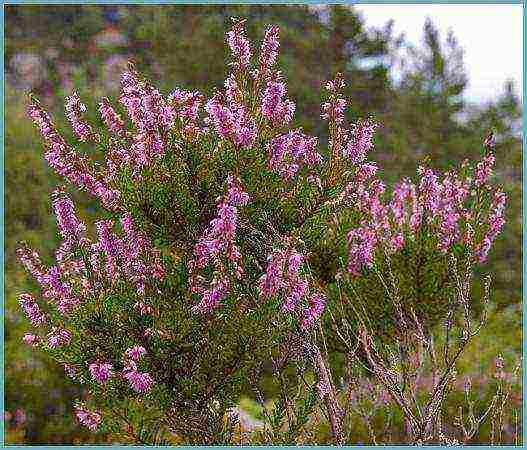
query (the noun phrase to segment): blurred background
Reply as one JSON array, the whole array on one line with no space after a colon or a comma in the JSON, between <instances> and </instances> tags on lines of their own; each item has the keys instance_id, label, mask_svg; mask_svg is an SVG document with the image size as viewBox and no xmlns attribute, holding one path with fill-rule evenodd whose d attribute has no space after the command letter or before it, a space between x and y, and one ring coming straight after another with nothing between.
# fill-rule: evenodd
<instances>
[{"instance_id":1,"label":"blurred background","mask_svg":"<svg viewBox=\"0 0 527 450\"><path fill-rule=\"evenodd\" d=\"M506 225L481 273L493 273L492 309L489 324L478 340L474 342L460 369L477 376L487 377L497 355L501 353L510 366L521 356L522 240L522 106L520 98L521 64L507 66L499 61L504 54L521 61L521 6L517 5L518 42L494 42L496 55L488 47L487 35L508 39L512 25L494 16L493 29L479 28L480 39L467 28L476 29L479 5L471 5L475 15L465 15L462 22L451 5L434 5L436 19L427 18L429 5L413 5L413 10L389 6L363 5L357 8L338 6L92 6L10 5L5 7L5 366L5 414L6 443L33 444L111 443L112 436L90 434L78 426L72 417L72 400L83 396L81 390L66 378L61 367L23 345L20 339L30 327L18 307L16 296L22 291L37 291L16 260L14 250L21 239L41 250L44 260L52 255L58 240L48 193L60 183L42 159L42 144L25 111L29 91L36 94L68 137L63 108L64 96L75 88L93 116L101 96L117 97L120 74L130 59L166 94L175 88L198 89L210 96L214 87L222 85L227 73L225 36L232 16L246 16L248 33L253 42L261 42L267 24L280 26L281 47L279 63L288 82L289 96L297 102L296 124L325 142L325 130L319 118L322 83L339 71L344 74L351 103L350 120L371 115L381 124L371 158L378 161L387 183L415 174L416 165L426 157L436 167L444 169L465 159L478 159L484 138L491 129L496 133L497 175L509 196ZM82 194L75 198L85 218L97 217L97 205ZM510 399L521 404L521 391ZM473 56L474 51L487 56L477 61Z\"/></svg>"}]
</instances>

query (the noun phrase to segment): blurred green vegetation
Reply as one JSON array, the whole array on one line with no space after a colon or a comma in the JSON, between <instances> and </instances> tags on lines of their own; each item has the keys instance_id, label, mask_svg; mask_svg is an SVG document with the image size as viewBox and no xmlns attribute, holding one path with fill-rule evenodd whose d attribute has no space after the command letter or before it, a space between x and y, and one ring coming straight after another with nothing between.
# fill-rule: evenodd
<instances>
[{"instance_id":1,"label":"blurred green vegetation","mask_svg":"<svg viewBox=\"0 0 527 450\"><path fill-rule=\"evenodd\" d=\"M509 196L506 227L492 250L489 262L478 270L493 274L493 313L488 327L462 363L463 370L487 375L498 352L503 354L510 365L521 353L521 237L522 231L521 210L522 148L520 136L521 106L513 85L508 83L503 94L488 105L469 105L462 100L468 81L463 65L463 52L453 34L441 37L431 21L427 21L423 30L423 42L419 48L410 48L402 36L395 36L390 22L382 29L367 29L364 19L352 9L338 6L316 11L306 6L106 6L80 5L63 6L11 5L5 7L6 96L5 101L5 280L5 408L12 413L6 441L30 444L108 442L109 436L91 436L72 420L72 401L83 393L67 379L58 365L22 345L21 338L29 327L17 305L17 293L36 289L14 258L16 243L23 240L40 249L45 260L51 256L57 244L57 237L48 194L60 182L44 164L41 141L24 111L29 90L37 94L68 136L62 105L63 98L74 87L91 111L90 118L96 122L96 104L102 96L116 97L120 73L129 59L166 94L176 87L200 90L210 96L215 86L221 86L227 74L225 35L233 15L247 17L249 38L260 43L267 24L280 25L281 47L279 63L288 82L289 96L298 103L295 124L326 142L325 131L319 118L322 84L339 70L347 81L347 94L351 101L350 120L371 115L381 124L372 158L378 162L388 185L402 176L415 176L416 165L426 157L436 167L443 169L466 158L475 159L480 155L482 141L490 129L496 130L497 175ZM97 205L80 193L75 198L85 216L97 216ZM25 420L16 420L14 412L19 409L26 412ZM397 55L403 47L409 50L402 61ZM389 75L396 67L399 74L397 83Z\"/></svg>"}]
</instances>

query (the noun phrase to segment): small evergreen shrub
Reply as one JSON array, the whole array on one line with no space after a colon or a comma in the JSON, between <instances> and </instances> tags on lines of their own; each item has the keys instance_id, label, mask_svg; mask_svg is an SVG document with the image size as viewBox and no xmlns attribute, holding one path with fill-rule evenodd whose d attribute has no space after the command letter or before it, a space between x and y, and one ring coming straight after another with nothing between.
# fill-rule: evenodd
<instances>
[{"instance_id":1,"label":"small evergreen shrub","mask_svg":"<svg viewBox=\"0 0 527 450\"><path fill-rule=\"evenodd\" d=\"M378 124L370 117L349 125L345 121L344 81L340 75L325 85L321 119L327 123L329 143L325 149L305 130L293 127L295 104L287 95L285 82L277 66L279 28L269 26L256 59L241 20L227 33L231 71L223 86L208 99L201 93L178 88L164 96L131 66L122 76L120 98L101 100L98 123L89 123L84 116L86 108L76 93L66 98L66 114L78 141L68 143L35 97L27 109L45 141L45 160L68 184L53 191L52 200L62 244L57 250L55 261L41 261L37 252L24 243L18 250L19 258L41 288L41 299L27 292L20 295L20 305L36 331L24 337L24 342L43 351L64 365L66 375L87 388L88 397L75 404L76 419L91 431L103 430L123 435L133 443L169 443L175 433L183 443L206 444L232 443L238 419L228 412L238 406L242 393L253 390L261 406L266 406L257 386L263 366L272 366L273 380L281 389L273 409L265 415L266 429L254 435L255 442L292 443L304 432L317 408L325 410L333 443L344 443L342 397L333 380L345 369L329 363L327 347L349 357L354 346L363 348L359 360L381 379L380 362L371 355L373 342L401 342L402 328L419 329L423 343L446 314L451 322L460 307L469 308L470 276L461 291L457 273L483 263L504 222L505 194L492 184L493 153L491 139L484 144L482 160L439 175L423 163L416 181L403 179L388 190L379 176L380 169L369 158ZM67 191L75 187L98 200L106 213L92 225L82 222ZM99 149L104 158L90 159L82 153L85 148ZM422 442L424 430L415 425L413 435ZM305 382L306 370L314 372L314 383ZM447 361L446 378L452 375L452 361Z\"/></svg>"}]
</instances>

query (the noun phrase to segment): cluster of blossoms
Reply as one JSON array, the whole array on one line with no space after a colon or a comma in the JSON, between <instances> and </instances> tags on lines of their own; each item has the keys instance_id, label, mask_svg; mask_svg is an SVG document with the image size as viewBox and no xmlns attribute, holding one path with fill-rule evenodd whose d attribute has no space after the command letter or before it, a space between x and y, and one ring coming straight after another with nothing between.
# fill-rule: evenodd
<instances>
[{"instance_id":1,"label":"cluster of blossoms","mask_svg":"<svg viewBox=\"0 0 527 450\"><path fill-rule=\"evenodd\" d=\"M94 169L93 164L85 157L79 154L69 145L65 141L55 128L50 117L34 99L28 107L28 114L39 128L41 134L44 139L47 149L44 156L49 165L61 176L74 186L86 191L95 197L99 198L104 206L111 210L116 210L118 206L117 203L120 193L116 190L111 188Z\"/></svg>"},{"instance_id":2,"label":"cluster of blossoms","mask_svg":"<svg viewBox=\"0 0 527 450\"><path fill-rule=\"evenodd\" d=\"M253 73L258 83L264 83L264 88L261 94L261 105L260 110L263 117L269 121L272 126L277 127L291 124L296 107L294 103L289 99L285 97L287 91L285 83L282 78L280 71L273 72L272 69L277 59L279 44L279 28L275 26L268 28L261 46L259 62L259 69Z\"/></svg>"},{"instance_id":3,"label":"cluster of blossoms","mask_svg":"<svg viewBox=\"0 0 527 450\"><path fill-rule=\"evenodd\" d=\"M284 98L286 94L286 87L284 82L280 81L269 81L266 86L262 96L261 111L262 115L274 126L288 125L292 121L296 106L291 100Z\"/></svg>"},{"instance_id":4,"label":"cluster of blossoms","mask_svg":"<svg viewBox=\"0 0 527 450\"><path fill-rule=\"evenodd\" d=\"M95 362L90 364L88 368L92 378L99 384L106 384L113 375L113 366L109 363Z\"/></svg>"},{"instance_id":5,"label":"cluster of blossoms","mask_svg":"<svg viewBox=\"0 0 527 450\"><path fill-rule=\"evenodd\" d=\"M348 103L342 96L342 90L346 85L340 74L333 80L326 83L326 88L330 94L329 101L322 104L322 111L321 118L327 121L334 126L331 130L329 145L334 158L344 157L349 158L354 165L358 165L365 160L368 153L373 147L373 137L378 124L371 120L361 120L354 124L348 130L343 126L345 121L345 111Z\"/></svg>"},{"instance_id":6,"label":"cluster of blossoms","mask_svg":"<svg viewBox=\"0 0 527 450\"><path fill-rule=\"evenodd\" d=\"M166 150L166 145L164 139L164 134L172 125L175 118L175 112L158 90L141 80L135 71L130 70L122 74L121 83L121 93L119 100L126 110L127 114L137 131L132 137L133 142L129 150L129 159L138 170L164 155Z\"/></svg>"},{"instance_id":7,"label":"cluster of blossoms","mask_svg":"<svg viewBox=\"0 0 527 450\"><path fill-rule=\"evenodd\" d=\"M250 116L246 107L242 104L231 102L227 105L223 104L223 92L217 92L212 99L208 101L205 107L208 116L205 120L207 124L213 126L217 134L223 138L231 139L234 144L246 148L251 148L255 141L257 131L255 122Z\"/></svg>"},{"instance_id":8,"label":"cluster of blossoms","mask_svg":"<svg viewBox=\"0 0 527 450\"><path fill-rule=\"evenodd\" d=\"M82 115L86 112L86 106L81 101L77 93L73 92L70 96L66 97L65 106L66 116L70 123L74 132L80 141L84 142L90 140L94 135L92 128L89 124L82 119Z\"/></svg>"},{"instance_id":9,"label":"cluster of blossoms","mask_svg":"<svg viewBox=\"0 0 527 450\"><path fill-rule=\"evenodd\" d=\"M279 39L279 27L275 26L270 26L266 31L260 50L259 61L259 72L254 75L259 78L266 79L277 59L279 46L280 46Z\"/></svg>"},{"instance_id":10,"label":"cluster of blossoms","mask_svg":"<svg viewBox=\"0 0 527 450\"><path fill-rule=\"evenodd\" d=\"M113 232L114 222L110 220L103 220L95 223L96 228L99 239L97 243L92 244L90 260L93 271L99 275L97 279L106 279L110 284L114 284L123 279L133 284L139 296L144 296L148 279L164 279L164 270L160 260L160 254L158 250L154 249L148 239L136 229L130 214L126 214L120 219L124 235L120 237Z\"/></svg>"},{"instance_id":11,"label":"cluster of blossoms","mask_svg":"<svg viewBox=\"0 0 527 450\"><path fill-rule=\"evenodd\" d=\"M232 30L227 33L227 42L231 50L233 60L231 64L233 71L225 81L225 92L217 91L214 95L206 104L205 109L208 115L205 119L205 123L213 128L220 137L232 141L235 145L245 149L251 148L255 142L257 134L257 126L250 113L249 109L243 102L243 95L240 89L239 82L245 75L245 70L249 67L252 54L249 41L246 36L242 21L234 24Z\"/></svg>"},{"instance_id":12,"label":"cluster of blossoms","mask_svg":"<svg viewBox=\"0 0 527 450\"><path fill-rule=\"evenodd\" d=\"M486 260L492 244L501 231L505 223L504 214L507 197L505 193L499 191L494 193L490 209L490 213L485 223L487 230L481 242L476 245L475 250L475 256L480 263L484 263Z\"/></svg>"},{"instance_id":13,"label":"cluster of blossoms","mask_svg":"<svg viewBox=\"0 0 527 450\"><path fill-rule=\"evenodd\" d=\"M96 223L99 238L98 242L90 245L90 241L85 235L86 227L76 216L73 203L61 190L54 193L53 203L60 233L63 243L57 252L57 264L48 268L44 267L37 252L24 247L18 248L17 253L22 263L41 287L43 298L52 304L64 319L81 303L81 299L94 295L101 290L104 279L113 285L120 279L124 279L133 285L140 296L145 294L147 280L164 278L164 271L160 261L159 251L152 248L148 240L136 230L130 215L126 214L122 220L124 235L121 239L112 232L112 221L101 221ZM47 323L36 302L30 294L21 294L20 299L21 305L34 326L43 325ZM51 332L48 338L48 344L52 349L67 344L70 334L65 330ZM88 269L86 261L90 262Z\"/></svg>"},{"instance_id":14,"label":"cluster of blossoms","mask_svg":"<svg viewBox=\"0 0 527 450\"><path fill-rule=\"evenodd\" d=\"M91 411L83 404L81 403L76 405L75 410L75 414L80 424L86 427L92 432L96 432L102 420L102 415L98 412Z\"/></svg>"},{"instance_id":15,"label":"cluster of blossoms","mask_svg":"<svg viewBox=\"0 0 527 450\"><path fill-rule=\"evenodd\" d=\"M119 279L124 279L133 284L140 295L145 293L147 280L154 278L161 279L164 275L158 251L152 248L148 240L136 230L130 215L126 213L121 221L124 233L122 239L112 232L113 221L100 221L96 223L99 241L90 245L90 240L84 236L86 226L76 217L72 200L60 192L55 192L54 203L55 211L63 243L57 252L57 265L44 269L37 252L24 248L18 249L18 256L26 268L41 286L44 298L54 303L61 315L67 315L80 304L80 299L89 294L99 287L99 283L104 280L114 285ZM80 250L87 258L75 259L75 250ZM90 271L86 266L86 259L90 261Z\"/></svg>"},{"instance_id":16,"label":"cluster of blossoms","mask_svg":"<svg viewBox=\"0 0 527 450\"><path fill-rule=\"evenodd\" d=\"M147 373L142 373L138 371L137 363L141 358L147 354L146 349L141 346L135 346L126 350L124 356L124 366L123 375L128 381L133 390L141 394L149 392L154 384L153 378Z\"/></svg>"},{"instance_id":17,"label":"cluster of blossoms","mask_svg":"<svg viewBox=\"0 0 527 450\"><path fill-rule=\"evenodd\" d=\"M126 138L127 134L124 127L124 122L118 113L114 109L111 105L108 99L105 98L100 102L99 107L99 112L103 121L105 125L108 129L113 135L122 138Z\"/></svg>"},{"instance_id":18,"label":"cluster of blossoms","mask_svg":"<svg viewBox=\"0 0 527 450\"><path fill-rule=\"evenodd\" d=\"M494 160L493 155L488 155L476 166L475 177L465 177L454 171L445 173L442 178L428 167L418 167L420 181L418 186L406 179L396 184L391 199L388 203L384 203L381 198L385 188L375 176L375 170L370 170L367 178L359 176L347 190L350 202L357 206L365 215L363 222L359 227L350 231L348 235L349 249L348 271L354 275L359 275L363 266L372 267L376 250L381 244L388 254L398 251L403 247L406 238L415 238L416 234L425 227L438 241L438 249L445 254L456 244L463 244L470 247L476 259L480 264L485 262L492 243L500 232L505 222L503 218L506 196L503 192L498 191L493 194L487 217L483 222L484 230L481 242L473 242L472 230L478 225L473 223L475 211L484 207L478 203L481 196L489 192L490 188L487 184L491 173ZM361 168L367 166L371 169L371 165L362 164Z\"/></svg>"},{"instance_id":19,"label":"cluster of blossoms","mask_svg":"<svg viewBox=\"0 0 527 450\"><path fill-rule=\"evenodd\" d=\"M149 392L154 384L152 377L147 373L142 373L138 371L137 362L147 353L143 346L135 346L126 350L123 357L123 370L122 375L129 383L131 388L135 391L142 394ZM90 364L88 368L91 376L94 381L100 384L106 384L115 374L113 365L107 362L96 361Z\"/></svg>"},{"instance_id":20,"label":"cluster of blossoms","mask_svg":"<svg viewBox=\"0 0 527 450\"><path fill-rule=\"evenodd\" d=\"M237 70L243 70L249 67L252 54L250 42L245 35L245 31L243 21L238 21L233 26L231 30L227 34L227 43L233 55L234 61L230 64Z\"/></svg>"},{"instance_id":21,"label":"cluster of blossoms","mask_svg":"<svg viewBox=\"0 0 527 450\"><path fill-rule=\"evenodd\" d=\"M52 202L60 235L63 241L56 253L57 261L63 261L69 255L76 246L82 247L90 243L85 237L86 228L85 224L76 217L74 202L61 191L57 190L52 195L53 200Z\"/></svg>"},{"instance_id":22,"label":"cluster of blossoms","mask_svg":"<svg viewBox=\"0 0 527 450\"><path fill-rule=\"evenodd\" d=\"M187 91L179 89L175 89L169 96L169 101L175 110L175 113L179 121L181 122L183 135L189 137L201 132L198 124L199 112L204 100L204 96L199 91Z\"/></svg>"},{"instance_id":23,"label":"cluster of blossoms","mask_svg":"<svg viewBox=\"0 0 527 450\"><path fill-rule=\"evenodd\" d=\"M243 269L241 265L241 256L238 248L235 243L237 224L237 207L246 205L249 201L249 196L232 176L228 176L228 190L226 196L218 205L218 213L194 247L194 257L188 264L191 292L201 294L201 302L195 306L196 311L208 312L212 311L218 307L221 300L227 296L230 283L228 273L231 267L237 279L241 278L243 274ZM214 278L209 289L199 282L204 280L199 276L197 272L210 265L214 267ZM224 263L228 261L228 266Z\"/></svg>"},{"instance_id":24,"label":"cluster of blossoms","mask_svg":"<svg viewBox=\"0 0 527 450\"><path fill-rule=\"evenodd\" d=\"M53 349L65 346L70 344L72 338L71 334L68 330L55 327L53 327L51 331L48 335L48 346Z\"/></svg>"},{"instance_id":25,"label":"cluster of blossoms","mask_svg":"<svg viewBox=\"0 0 527 450\"><path fill-rule=\"evenodd\" d=\"M292 313L301 318L300 323L300 328L306 330L312 327L315 322L322 314L324 310L326 302L324 296L317 292L311 292L309 282L300 274L300 270L304 262L304 256L294 250L288 249L275 250L268 258L268 263L265 274L260 278L260 287L261 295L265 298L276 296L280 296L283 300L281 311L287 313ZM305 304L302 300L307 300L307 308Z\"/></svg>"},{"instance_id":26,"label":"cluster of blossoms","mask_svg":"<svg viewBox=\"0 0 527 450\"><path fill-rule=\"evenodd\" d=\"M268 166L270 170L277 172L286 181L292 179L298 172L303 165L307 165L309 167L313 167L322 161L322 156L317 151L317 138L308 136L298 130L294 130L273 139L268 144L267 149L269 156Z\"/></svg>"},{"instance_id":27,"label":"cluster of blossoms","mask_svg":"<svg viewBox=\"0 0 527 450\"><path fill-rule=\"evenodd\" d=\"M43 325L47 324L47 319L45 314L41 310L34 297L27 293L21 293L18 298L21 307L33 326L37 327Z\"/></svg>"}]
</instances>

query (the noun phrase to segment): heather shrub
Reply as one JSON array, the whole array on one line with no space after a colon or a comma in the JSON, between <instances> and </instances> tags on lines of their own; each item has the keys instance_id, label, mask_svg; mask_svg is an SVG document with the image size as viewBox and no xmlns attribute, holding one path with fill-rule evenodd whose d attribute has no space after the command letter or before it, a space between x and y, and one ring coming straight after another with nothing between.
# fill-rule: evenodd
<instances>
[{"instance_id":1,"label":"heather shrub","mask_svg":"<svg viewBox=\"0 0 527 450\"><path fill-rule=\"evenodd\" d=\"M413 341L405 335L406 350L430 341L432 327L446 315L449 325L461 319L461 329L472 336L469 326L472 266L483 263L504 222L505 194L491 184L494 161L492 135L484 142L482 160L439 175L425 164L418 169L418 181L400 180L388 194L376 164L368 159L378 124L369 117L350 125L345 123L344 79L339 75L326 84L321 117L328 125L328 148L301 128L291 128L295 108L277 65L278 27L268 27L257 57L246 35L243 21L236 21L226 39L231 52L230 72L223 86L208 99L199 92L179 88L164 96L131 65L122 75L119 99L101 99L97 122L87 119L85 105L75 91L66 98L65 113L74 133L74 145L33 96L27 111L44 138L46 163L68 183L52 192L52 203L61 240L53 261L42 261L38 253L23 242L18 251L19 259L41 288L42 300L29 293L20 294L19 303L36 331L23 337L24 343L41 349L63 365L66 375L87 388L88 398L78 400L74 411L78 421L92 431L109 431L135 443L169 443L175 434L179 442L197 444L233 443L239 418L232 412L244 392L253 391L265 414L265 428L254 434L254 443L286 444L302 439L311 418L322 409L334 444L354 438L343 433L342 393L332 381L346 367L329 363L326 343L374 373L398 405L396 383L378 368L390 352L380 351L372 358L372 343L404 342L400 333L408 327L418 333ZM67 190L73 187L99 201L103 214L94 224L83 222ZM270 367L279 394L270 412L257 386L264 366ZM421 443L431 424L427 415L422 423L412 422L412 438ZM438 392L444 393L457 359L447 360ZM434 427L440 397L433 395ZM90 148L95 155L89 158L82 148ZM467 274L460 284L459 273Z\"/></svg>"}]
</instances>

